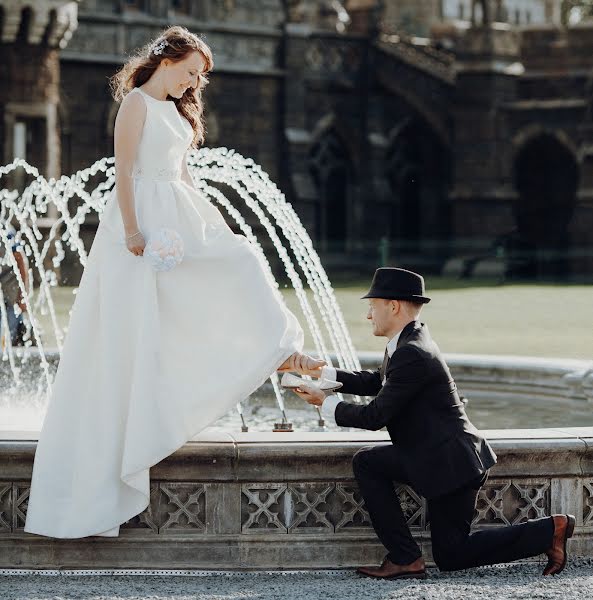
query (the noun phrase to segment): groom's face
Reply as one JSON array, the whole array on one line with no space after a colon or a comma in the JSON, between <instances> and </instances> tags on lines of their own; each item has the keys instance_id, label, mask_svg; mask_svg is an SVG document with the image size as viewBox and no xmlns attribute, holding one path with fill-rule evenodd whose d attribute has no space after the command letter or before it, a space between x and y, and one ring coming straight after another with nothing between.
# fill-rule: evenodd
<instances>
[{"instance_id":1,"label":"groom's face","mask_svg":"<svg viewBox=\"0 0 593 600\"><path fill-rule=\"evenodd\" d=\"M369 306L367 315L367 319L371 321L373 329L373 335L378 336L385 336L391 329L393 325L393 321L397 314L397 301L377 298L369 298Z\"/></svg>"}]
</instances>

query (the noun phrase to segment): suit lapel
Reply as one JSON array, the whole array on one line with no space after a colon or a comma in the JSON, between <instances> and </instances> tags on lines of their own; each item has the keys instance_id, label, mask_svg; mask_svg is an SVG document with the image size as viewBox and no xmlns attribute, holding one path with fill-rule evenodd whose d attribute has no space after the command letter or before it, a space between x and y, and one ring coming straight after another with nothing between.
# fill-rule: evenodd
<instances>
[{"instance_id":1,"label":"suit lapel","mask_svg":"<svg viewBox=\"0 0 593 600\"><path fill-rule=\"evenodd\" d=\"M396 346L396 350L406 343L407 340L416 329L420 328L423 324L418 321L412 321L407 324L401 332ZM387 366L388 364L395 354L395 351L390 358L386 347L384 358L383 362L379 370L381 378L382 384L385 378Z\"/></svg>"}]
</instances>

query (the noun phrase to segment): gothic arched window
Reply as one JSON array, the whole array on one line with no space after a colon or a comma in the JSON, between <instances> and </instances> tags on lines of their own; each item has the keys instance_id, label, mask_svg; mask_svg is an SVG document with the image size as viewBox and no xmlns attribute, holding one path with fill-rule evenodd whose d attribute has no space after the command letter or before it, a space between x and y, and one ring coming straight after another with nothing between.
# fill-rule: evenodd
<instances>
[{"instance_id":1,"label":"gothic arched window","mask_svg":"<svg viewBox=\"0 0 593 600\"><path fill-rule=\"evenodd\" d=\"M318 192L318 200L316 219L316 236L322 250L333 252L341 252L345 250L348 236L349 190L349 183L351 176L351 162L344 146L334 130L330 129L317 139L311 148L309 155L309 168Z\"/></svg>"},{"instance_id":2,"label":"gothic arched window","mask_svg":"<svg viewBox=\"0 0 593 600\"><path fill-rule=\"evenodd\" d=\"M556 131L535 131L516 144L517 148L513 167L514 181L518 196L513 208L516 225L515 245L508 249L512 255L516 276L559 277L569 274L567 265L569 246L568 226L574 213L580 176L580 169L574 149Z\"/></svg>"},{"instance_id":3,"label":"gothic arched window","mask_svg":"<svg viewBox=\"0 0 593 600\"><path fill-rule=\"evenodd\" d=\"M389 184L392 196L389 230L390 246L397 256L412 263L421 261L424 268L437 270L447 256L450 231L450 219L448 199L448 190L450 182L450 153L433 131L423 120L416 118L406 118L391 131L385 155L385 176Z\"/></svg>"}]
</instances>

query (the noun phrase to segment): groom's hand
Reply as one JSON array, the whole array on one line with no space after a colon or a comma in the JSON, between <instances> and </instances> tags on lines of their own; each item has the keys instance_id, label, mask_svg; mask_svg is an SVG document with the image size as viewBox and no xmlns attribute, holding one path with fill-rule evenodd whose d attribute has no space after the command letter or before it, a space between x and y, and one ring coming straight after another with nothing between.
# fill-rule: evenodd
<instances>
[{"instance_id":1,"label":"groom's hand","mask_svg":"<svg viewBox=\"0 0 593 600\"><path fill-rule=\"evenodd\" d=\"M295 371L302 375L307 375L318 378L321 377L321 371L323 366L326 366L326 362L297 352L290 356L278 369L279 372L284 372Z\"/></svg>"},{"instance_id":2,"label":"groom's hand","mask_svg":"<svg viewBox=\"0 0 593 600\"><path fill-rule=\"evenodd\" d=\"M297 395L306 401L310 404L318 406L322 406L323 403L326 397L326 393L324 391L311 388L307 386L302 385L302 386L294 390Z\"/></svg>"}]
</instances>

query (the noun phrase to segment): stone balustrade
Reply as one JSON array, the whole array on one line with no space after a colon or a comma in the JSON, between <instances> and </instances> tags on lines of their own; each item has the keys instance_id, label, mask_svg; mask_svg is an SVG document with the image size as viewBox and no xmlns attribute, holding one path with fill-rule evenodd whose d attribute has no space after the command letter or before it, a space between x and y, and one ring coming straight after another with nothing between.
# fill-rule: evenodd
<instances>
[{"instance_id":1,"label":"stone balustrade","mask_svg":"<svg viewBox=\"0 0 593 600\"><path fill-rule=\"evenodd\" d=\"M23 533L36 440L29 432L0 432L0 568L223 568L227 569L348 567L379 562L385 552L376 538L352 473L351 460L357 449L371 444L390 443L385 432L311 433L209 433L205 431L151 469L151 502L149 508L123 525L118 538L91 537L75 540L61 540ZM556 513L575 513L577 520L576 534L570 542L570 552L593 557L593 427L591 428L485 431L499 459L478 499L473 527L480 528L498 527ZM430 520L424 500L407 486L397 488L412 531L430 561Z\"/></svg>"}]
</instances>

